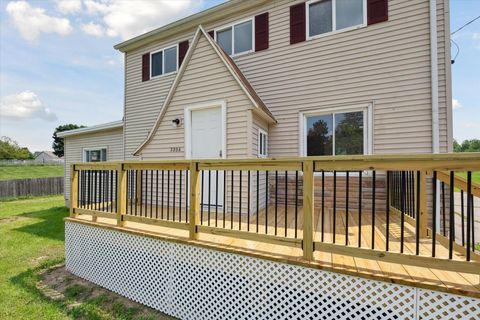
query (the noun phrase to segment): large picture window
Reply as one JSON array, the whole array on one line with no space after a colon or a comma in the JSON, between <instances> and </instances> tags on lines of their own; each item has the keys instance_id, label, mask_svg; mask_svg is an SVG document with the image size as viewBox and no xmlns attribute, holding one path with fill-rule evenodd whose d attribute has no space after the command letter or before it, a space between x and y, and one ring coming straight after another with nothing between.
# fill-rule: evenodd
<instances>
[{"instance_id":1,"label":"large picture window","mask_svg":"<svg viewBox=\"0 0 480 320\"><path fill-rule=\"evenodd\" d=\"M366 115L364 110L355 111L312 114L305 115L305 155L310 156L352 155L355 155L367 153L367 148L366 125L365 123Z\"/></svg>"},{"instance_id":2,"label":"large picture window","mask_svg":"<svg viewBox=\"0 0 480 320\"><path fill-rule=\"evenodd\" d=\"M307 26L307 36L310 38L325 34L333 31L361 26L365 24L365 0L312 0L307 2L306 13L308 21Z\"/></svg>"},{"instance_id":3,"label":"large picture window","mask_svg":"<svg viewBox=\"0 0 480 320\"><path fill-rule=\"evenodd\" d=\"M87 162L100 162L107 161L107 149L105 148L98 148L94 149L84 149L84 161Z\"/></svg>"},{"instance_id":4,"label":"large picture window","mask_svg":"<svg viewBox=\"0 0 480 320\"><path fill-rule=\"evenodd\" d=\"M150 73L151 78L157 77L163 75L169 74L177 71L178 66L177 45L170 47L158 51L152 52L150 56L151 62L151 68Z\"/></svg>"},{"instance_id":5,"label":"large picture window","mask_svg":"<svg viewBox=\"0 0 480 320\"><path fill-rule=\"evenodd\" d=\"M232 55L236 55L253 51L253 19L241 22L225 27L219 29L215 31L215 38L217 42L224 50L227 54Z\"/></svg>"}]
</instances>

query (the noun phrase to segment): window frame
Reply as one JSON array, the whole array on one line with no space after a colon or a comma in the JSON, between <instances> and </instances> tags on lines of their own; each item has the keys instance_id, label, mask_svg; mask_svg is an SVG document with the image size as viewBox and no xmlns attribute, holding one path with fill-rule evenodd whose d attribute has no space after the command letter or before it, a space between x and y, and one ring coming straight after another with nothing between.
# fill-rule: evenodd
<instances>
[{"instance_id":1,"label":"window frame","mask_svg":"<svg viewBox=\"0 0 480 320\"><path fill-rule=\"evenodd\" d=\"M164 47L161 49L150 52L150 67L149 69L150 79L154 79L173 74L178 72L178 56L179 52L178 43L176 43L176 44ZM175 59L176 67L175 71L165 73L165 51L172 48L176 48L176 55ZM163 51L162 58L162 74L154 76L152 75L153 63L152 59L153 55Z\"/></svg>"},{"instance_id":2,"label":"window frame","mask_svg":"<svg viewBox=\"0 0 480 320\"><path fill-rule=\"evenodd\" d=\"M231 57L235 57L255 52L255 18L253 17L249 17L249 18L238 20L229 24L223 25L217 28L214 28L214 41L221 47L217 40L217 32L220 32L225 30L229 28L232 28L232 46L231 50L232 52ZM235 37L234 26L240 24L244 23L250 21L252 24L252 49L238 53L235 53Z\"/></svg>"},{"instance_id":3,"label":"window frame","mask_svg":"<svg viewBox=\"0 0 480 320\"><path fill-rule=\"evenodd\" d=\"M334 34L359 29L367 26L367 0L363 0L363 23L353 26L345 28L340 29L336 29L336 0L332 0L332 31L316 35L310 36L310 29L309 24L310 20L309 13L309 6L312 4L324 1L326 0L310 0L306 2L305 8L306 12L305 11L306 27L306 41L320 38Z\"/></svg>"},{"instance_id":4,"label":"window frame","mask_svg":"<svg viewBox=\"0 0 480 320\"><path fill-rule=\"evenodd\" d=\"M105 156L106 160L104 161L98 161L101 162L107 162L108 160L108 147L104 146L100 146L102 147L96 147L82 148L82 154L83 154L82 158L82 162L87 162L87 151L96 151L105 149ZM89 163L91 162L90 160Z\"/></svg>"},{"instance_id":5,"label":"window frame","mask_svg":"<svg viewBox=\"0 0 480 320\"><path fill-rule=\"evenodd\" d=\"M267 158L268 156L268 132L260 128L258 128L257 148L257 149L257 156L260 158ZM261 136L264 135L265 137L264 148L265 146L265 153L262 153L262 151L260 147L261 143Z\"/></svg>"},{"instance_id":6,"label":"window frame","mask_svg":"<svg viewBox=\"0 0 480 320\"><path fill-rule=\"evenodd\" d=\"M372 104L364 104L360 105L340 106L303 111L299 113L300 129L299 135L300 141L300 156L307 156L307 117L320 116L333 114L333 124L335 125L335 113L363 112L363 155L368 155L373 153L373 125ZM327 156L335 156L335 128L334 126L332 134L333 138L332 143L332 155L324 155Z\"/></svg>"}]
</instances>

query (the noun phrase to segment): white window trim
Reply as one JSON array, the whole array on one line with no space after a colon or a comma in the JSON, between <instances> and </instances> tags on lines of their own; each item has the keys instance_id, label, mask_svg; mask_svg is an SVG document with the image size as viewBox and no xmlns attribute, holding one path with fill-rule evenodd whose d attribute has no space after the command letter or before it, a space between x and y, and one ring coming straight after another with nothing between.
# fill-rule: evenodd
<instances>
[{"instance_id":1,"label":"white window trim","mask_svg":"<svg viewBox=\"0 0 480 320\"><path fill-rule=\"evenodd\" d=\"M193 110L216 108L221 107L222 125L222 155L221 159L227 159L226 134L226 100L216 100L214 101L204 102L184 107L184 114L185 122L184 120L185 148L185 159L192 159L191 131L191 114Z\"/></svg>"},{"instance_id":2,"label":"white window trim","mask_svg":"<svg viewBox=\"0 0 480 320\"><path fill-rule=\"evenodd\" d=\"M173 45L165 47L161 49L151 52L150 53L150 79L154 79L173 74L178 72L178 56L179 52L178 43ZM163 73L159 75L153 76L152 75L152 71L153 65L152 60L152 56L157 53L163 51L162 58L162 72L164 72L165 68L165 53L164 51L175 47L176 49L176 56L175 60L176 66L176 70L168 73Z\"/></svg>"},{"instance_id":3,"label":"white window trim","mask_svg":"<svg viewBox=\"0 0 480 320\"><path fill-rule=\"evenodd\" d=\"M255 21L254 17L250 17L245 19L236 21L227 25L224 25L220 27L214 29L214 39L218 44L217 37L217 32L220 32L226 30L224 29L232 28L232 46L231 50L232 52L231 57L235 57L255 52ZM238 53L235 53L234 30L234 26L249 21L253 22L252 23L252 48L253 49Z\"/></svg>"},{"instance_id":4,"label":"white window trim","mask_svg":"<svg viewBox=\"0 0 480 320\"><path fill-rule=\"evenodd\" d=\"M268 156L268 133L264 130L260 128L258 128L257 151L257 156L260 158L267 158ZM265 135L265 154L262 154L260 147L261 134Z\"/></svg>"},{"instance_id":5,"label":"white window trim","mask_svg":"<svg viewBox=\"0 0 480 320\"><path fill-rule=\"evenodd\" d=\"M337 113L354 112L362 111L364 119L364 155L373 154L373 120L372 103L367 104L353 105L330 107L313 110L304 111L299 113L300 130L299 134L300 156L307 156L306 136L307 132L307 124L306 126L307 117L325 115ZM333 156L335 152L335 130L333 130L333 151Z\"/></svg>"},{"instance_id":6,"label":"white window trim","mask_svg":"<svg viewBox=\"0 0 480 320\"><path fill-rule=\"evenodd\" d=\"M108 147L104 146L100 146L102 147L96 147L82 148L82 162L87 162L86 156L86 152L89 151L95 151L105 149L106 151L106 160L104 161L108 161Z\"/></svg>"},{"instance_id":7,"label":"white window trim","mask_svg":"<svg viewBox=\"0 0 480 320\"><path fill-rule=\"evenodd\" d=\"M310 0L306 2L305 10L306 10L305 16L306 18L306 37L307 41L320 38L331 35L348 31L359 29L367 26L367 0L363 0L363 23L361 24L337 30L336 27L336 0L332 0L332 31L312 36L310 36L309 23L310 18L309 17L309 5L315 3L320 2L325 0Z\"/></svg>"}]
</instances>

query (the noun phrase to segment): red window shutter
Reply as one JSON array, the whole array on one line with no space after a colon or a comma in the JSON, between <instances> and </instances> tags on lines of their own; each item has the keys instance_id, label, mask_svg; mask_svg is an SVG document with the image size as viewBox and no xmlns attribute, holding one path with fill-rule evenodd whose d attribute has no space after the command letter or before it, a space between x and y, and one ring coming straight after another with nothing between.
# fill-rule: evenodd
<instances>
[{"instance_id":1,"label":"red window shutter","mask_svg":"<svg viewBox=\"0 0 480 320\"><path fill-rule=\"evenodd\" d=\"M306 37L306 28L305 7L305 3L300 3L290 7L290 43L292 44L300 42L305 41Z\"/></svg>"},{"instance_id":2,"label":"red window shutter","mask_svg":"<svg viewBox=\"0 0 480 320\"><path fill-rule=\"evenodd\" d=\"M388 0L367 0L367 21L368 25L369 25L385 21L388 21Z\"/></svg>"},{"instance_id":3,"label":"red window shutter","mask_svg":"<svg viewBox=\"0 0 480 320\"><path fill-rule=\"evenodd\" d=\"M214 36L214 30L209 31L208 33L213 40Z\"/></svg>"},{"instance_id":4,"label":"red window shutter","mask_svg":"<svg viewBox=\"0 0 480 320\"><path fill-rule=\"evenodd\" d=\"M178 45L178 51L179 49L178 56L178 66L180 67L185 57L189 47L189 42L187 39L186 41L180 42Z\"/></svg>"},{"instance_id":5,"label":"red window shutter","mask_svg":"<svg viewBox=\"0 0 480 320\"><path fill-rule=\"evenodd\" d=\"M150 78L150 53L146 53L142 55L142 81L148 81Z\"/></svg>"},{"instance_id":6,"label":"red window shutter","mask_svg":"<svg viewBox=\"0 0 480 320\"><path fill-rule=\"evenodd\" d=\"M263 50L268 49L269 45L269 14L270 13L266 12L265 13L255 16L255 51L259 51Z\"/></svg>"}]
</instances>

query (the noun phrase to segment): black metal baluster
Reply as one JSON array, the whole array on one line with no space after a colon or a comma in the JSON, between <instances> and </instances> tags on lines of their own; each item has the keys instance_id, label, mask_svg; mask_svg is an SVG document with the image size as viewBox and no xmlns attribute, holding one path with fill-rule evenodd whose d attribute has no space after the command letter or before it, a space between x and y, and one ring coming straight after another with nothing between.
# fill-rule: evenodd
<instances>
[{"instance_id":1,"label":"black metal baluster","mask_svg":"<svg viewBox=\"0 0 480 320\"><path fill-rule=\"evenodd\" d=\"M391 200L390 191L390 185L391 181L390 180L391 176L391 172L387 171L386 174L387 174L386 191L386 251L389 251L389 242L390 234L389 236L390 228L390 204Z\"/></svg>"},{"instance_id":2,"label":"black metal baluster","mask_svg":"<svg viewBox=\"0 0 480 320\"><path fill-rule=\"evenodd\" d=\"M233 229L233 225L234 207L234 172L232 169L231 174L231 220L230 218L231 225L231 229Z\"/></svg>"},{"instance_id":3,"label":"black metal baluster","mask_svg":"<svg viewBox=\"0 0 480 320\"><path fill-rule=\"evenodd\" d=\"M358 236L358 247L361 247L361 238L362 224L361 226L362 220L362 190L363 192L362 180L363 172L361 171L359 171L359 189L358 208L358 223L359 227Z\"/></svg>"},{"instance_id":4,"label":"black metal baluster","mask_svg":"<svg viewBox=\"0 0 480 320\"><path fill-rule=\"evenodd\" d=\"M259 172L257 169L256 184L256 208L257 206L256 215L256 233L258 233L259 229L259 194Z\"/></svg>"},{"instance_id":5,"label":"black metal baluster","mask_svg":"<svg viewBox=\"0 0 480 320\"><path fill-rule=\"evenodd\" d=\"M445 195L445 185L443 181L441 182L442 202L442 216L443 236L446 237L446 214Z\"/></svg>"},{"instance_id":6,"label":"black metal baluster","mask_svg":"<svg viewBox=\"0 0 480 320\"><path fill-rule=\"evenodd\" d=\"M416 180L416 200L417 198L416 205L415 219L416 225L416 234L415 232L416 240L416 255L419 255L419 251L420 243L419 238L420 240L420 200L420 187L421 189L420 180L420 171L417 171Z\"/></svg>"},{"instance_id":7,"label":"black metal baluster","mask_svg":"<svg viewBox=\"0 0 480 320\"><path fill-rule=\"evenodd\" d=\"M116 189L116 188L113 183L113 171L109 171L110 179L111 192L110 193L110 212L113 212L113 194ZM132 210L130 208L130 214L132 214ZM130 207L132 206L132 202L130 202ZM132 181L131 182L132 184Z\"/></svg>"},{"instance_id":8,"label":"black metal baluster","mask_svg":"<svg viewBox=\"0 0 480 320\"><path fill-rule=\"evenodd\" d=\"M135 216L137 216L138 202L138 192L139 194L138 185L138 170L135 170Z\"/></svg>"},{"instance_id":9,"label":"black metal baluster","mask_svg":"<svg viewBox=\"0 0 480 320\"><path fill-rule=\"evenodd\" d=\"M153 216L153 175L153 170L151 170L150 173L150 218L154 217Z\"/></svg>"},{"instance_id":10,"label":"black metal baluster","mask_svg":"<svg viewBox=\"0 0 480 320\"><path fill-rule=\"evenodd\" d=\"M208 219L208 226L210 226L211 210L211 170L208 170L208 202L207 207L208 215L207 213Z\"/></svg>"},{"instance_id":11,"label":"black metal baluster","mask_svg":"<svg viewBox=\"0 0 480 320\"><path fill-rule=\"evenodd\" d=\"M288 175L288 171L285 171L285 204L284 223L284 227L285 231L284 236L287 237L287 232L288 214Z\"/></svg>"},{"instance_id":12,"label":"black metal baluster","mask_svg":"<svg viewBox=\"0 0 480 320\"><path fill-rule=\"evenodd\" d=\"M375 249L375 215L376 207L375 209L376 199L376 172L377 171L373 170L372 175L372 223L371 248L374 249Z\"/></svg>"},{"instance_id":13,"label":"black metal baluster","mask_svg":"<svg viewBox=\"0 0 480 320\"><path fill-rule=\"evenodd\" d=\"M296 171L295 174L295 231L294 229L295 238L297 238L298 220L298 171Z\"/></svg>"},{"instance_id":14,"label":"black metal baluster","mask_svg":"<svg viewBox=\"0 0 480 320\"><path fill-rule=\"evenodd\" d=\"M200 222L202 226L203 224L203 216L204 210L203 205L204 205L203 201L204 195L204 170L202 170L201 173L201 188L200 197L201 199L200 204L201 220Z\"/></svg>"},{"instance_id":15,"label":"black metal baluster","mask_svg":"<svg viewBox=\"0 0 480 320\"><path fill-rule=\"evenodd\" d=\"M143 180L143 170L140 170L140 180L138 184L140 188L139 193L139 213L140 216L143 216Z\"/></svg>"},{"instance_id":16,"label":"black metal baluster","mask_svg":"<svg viewBox=\"0 0 480 320\"><path fill-rule=\"evenodd\" d=\"M241 230L241 224L242 206L242 170L240 170L239 173L239 230Z\"/></svg>"},{"instance_id":17,"label":"black metal baluster","mask_svg":"<svg viewBox=\"0 0 480 320\"><path fill-rule=\"evenodd\" d=\"M155 193L156 200L155 202L156 204L155 216L157 220L158 218L158 210L159 202L158 204L159 186L158 182L159 180L159 170L156 170L156 195Z\"/></svg>"},{"instance_id":18,"label":"black metal baluster","mask_svg":"<svg viewBox=\"0 0 480 320\"><path fill-rule=\"evenodd\" d=\"M167 170L167 220L169 220L170 210L170 170ZM203 170L202 173L203 175Z\"/></svg>"},{"instance_id":19,"label":"black metal baluster","mask_svg":"<svg viewBox=\"0 0 480 320\"><path fill-rule=\"evenodd\" d=\"M98 186L98 172L96 169L94 172L94 209L97 210L98 208L98 201L99 197Z\"/></svg>"},{"instance_id":20,"label":"black metal baluster","mask_svg":"<svg viewBox=\"0 0 480 320\"><path fill-rule=\"evenodd\" d=\"M275 219L274 224L274 234L277 235L277 229L278 211L278 171L275 171L275 196L274 215Z\"/></svg>"},{"instance_id":21,"label":"black metal baluster","mask_svg":"<svg viewBox=\"0 0 480 320\"><path fill-rule=\"evenodd\" d=\"M433 201L432 206L432 257L435 257L436 253L436 235L437 229L436 231L437 223L436 224L437 216L437 172L435 171L433 172L432 187L432 197Z\"/></svg>"},{"instance_id":22,"label":"black metal baluster","mask_svg":"<svg viewBox=\"0 0 480 320\"><path fill-rule=\"evenodd\" d=\"M333 184L333 243L337 242L336 241L336 184L337 180L336 171L334 171L333 174L334 181Z\"/></svg>"},{"instance_id":23,"label":"black metal baluster","mask_svg":"<svg viewBox=\"0 0 480 320\"><path fill-rule=\"evenodd\" d=\"M251 203L250 203L251 201L251 174L250 170L248 170L247 187L247 231L250 231L250 221L251 207L250 209Z\"/></svg>"},{"instance_id":24,"label":"black metal baluster","mask_svg":"<svg viewBox=\"0 0 480 320\"><path fill-rule=\"evenodd\" d=\"M182 170L179 170L179 199L178 204L179 220L177 221L183 221L181 220L182 206L181 208L182 200Z\"/></svg>"},{"instance_id":25,"label":"black metal baluster","mask_svg":"<svg viewBox=\"0 0 480 320\"><path fill-rule=\"evenodd\" d=\"M104 209L104 179L103 175L104 171L102 170L100 171L99 172L99 210L103 211Z\"/></svg>"},{"instance_id":26,"label":"black metal baluster","mask_svg":"<svg viewBox=\"0 0 480 320\"><path fill-rule=\"evenodd\" d=\"M268 169L266 172L266 182L265 199L265 234L268 234L268 196Z\"/></svg>"},{"instance_id":27,"label":"black metal baluster","mask_svg":"<svg viewBox=\"0 0 480 320\"><path fill-rule=\"evenodd\" d=\"M405 171L402 171L401 190L401 204L400 202L401 210L401 243L400 252L403 253L404 247L404 225L405 205L405 200L406 184L406 180Z\"/></svg>"},{"instance_id":28,"label":"black metal baluster","mask_svg":"<svg viewBox=\"0 0 480 320\"><path fill-rule=\"evenodd\" d=\"M176 170L173 170L173 187L172 204L172 220L175 221L176 209L175 203L176 193Z\"/></svg>"},{"instance_id":29,"label":"black metal baluster","mask_svg":"<svg viewBox=\"0 0 480 320\"><path fill-rule=\"evenodd\" d=\"M185 217L187 224L188 222L189 217L188 206L189 193L188 184L189 179L188 177L189 171L187 170L185 170L185 209L186 217Z\"/></svg>"},{"instance_id":30,"label":"black metal baluster","mask_svg":"<svg viewBox=\"0 0 480 320\"><path fill-rule=\"evenodd\" d=\"M163 221L164 217L164 170L162 170L161 181L162 188L161 197L161 218Z\"/></svg>"},{"instance_id":31,"label":"black metal baluster","mask_svg":"<svg viewBox=\"0 0 480 320\"><path fill-rule=\"evenodd\" d=\"M325 226L325 173L323 169L322 168L321 175L322 186L321 193L321 237L321 241L324 242Z\"/></svg>"},{"instance_id":32,"label":"black metal baluster","mask_svg":"<svg viewBox=\"0 0 480 320\"><path fill-rule=\"evenodd\" d=\"M219 206L218 199L218 190L219 186L218 181L218 175L219 171L217 169L215 172L215 202L216 206L215 215L215 227L218 227L218 210Z\"/></svg>"},{"instance_id":33,"label":"black metal baluster","mask_svg":"<svg viewBox=\"0 0 480 320\"><path fill-rule=\"evenodd\" d=\"M454 234L454 171L450 171L450 200L449 205L450 203L449 214L449 259L453 259L453 244L455 235Z\"/></svg>"},{"instance_id":34,"label":"black metal baluster","mask_svg":"<svg viewBox=\"0 0 480 320\"><path fill-rule=\"evenodd\" d=\"M346 171L346 195L345 193L346 199L346 213L345 218L346 216L345 227L346 228L345 235L345 246L349 245L348 244L348 239L349 221L349 212L348 214L349 208L349 171Z\"/></svg>"},{"instance_id":35,"label":"black metal baluster","mask_svg":"<svg viewBox=\"0 0 480 320\"><path fill-rule=\"evenodd\" d=\"M226 177L227 173L226 170L223 170L223 181L224 179L223 188L223 228L227 227L226 226L226 212L227 208L226 195L226 190L227 186Z\"/></svg>"},{"instance_id":36,"label":"black metal baluster","mask_svg":"<svg viewBox=\"0 0 480 320\"><path fill-rule=\"evenodd\" d=\"M115 195L115 212L118 212L118 201L117 192ZM118 171L115 171L115 186L119 185L118 184Z\"/></svg>"},{"instance_id":37,"label":"black metal baluster","mask_svg":"<svg viewBox=\"0 0 480 320\"><path fill-rule=\"evenodd\" d=\"M467 215L466 248L466 260L470 262L471 256L471 247L470 249L471 244L473 244L471 241L471 229L470 225L474 223L470 220L474 220L472 215L473 211L473 204L471 200L472 185L471 172L472 171L468 171L467 174Z\"/></svg>"}]
</instances>

